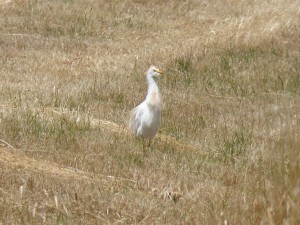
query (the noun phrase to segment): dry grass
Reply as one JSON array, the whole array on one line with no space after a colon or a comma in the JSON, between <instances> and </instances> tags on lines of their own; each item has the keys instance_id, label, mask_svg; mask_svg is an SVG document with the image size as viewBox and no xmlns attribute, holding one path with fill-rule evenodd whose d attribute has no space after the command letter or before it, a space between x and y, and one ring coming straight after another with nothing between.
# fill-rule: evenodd
<instances>
[{"instance_id":1,"label":"dry grass","mask_svg":"<svg viewBox=\"0 0 300 225\"><path fill-rule=\"evenodd\" d=\"M300 5L297 0L251 1L195 1L143 1L139 0L115 1L90 1L2 0L0 6L0 224L272 224L300 224L300 157L299 153L300 139L300 51ZM143 99L146 91L144 72L152 62L166 72L160 83L165 106L163 111L160 134L147 154L143 154L140 141L128 134L124 127L128 112Z\"/></svg>"}]
</instances>

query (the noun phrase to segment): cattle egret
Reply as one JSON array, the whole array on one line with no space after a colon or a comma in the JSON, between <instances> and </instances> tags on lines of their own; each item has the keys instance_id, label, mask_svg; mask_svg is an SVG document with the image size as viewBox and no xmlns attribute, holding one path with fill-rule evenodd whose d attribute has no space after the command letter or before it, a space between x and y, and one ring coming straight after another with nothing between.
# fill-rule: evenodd
<instances>
[{"instance_id":1,"label":"cattle egret","mask_svg":"<svg viewBox=\"0 0 300 225\"><path fill-rule=\"evenodd\" d=\"M157 134L160 122L160 114L162 103L158 86L158 77L164 73L154 66L151 66L148 70L146 77L148 84L148 92L145 100L131 111L130 116L129 123L129 127L137 137L142 137L144 143L144 139L148 139L148 146L150 146L150 142L155 136Z\"/></svg>"}]
</instances>

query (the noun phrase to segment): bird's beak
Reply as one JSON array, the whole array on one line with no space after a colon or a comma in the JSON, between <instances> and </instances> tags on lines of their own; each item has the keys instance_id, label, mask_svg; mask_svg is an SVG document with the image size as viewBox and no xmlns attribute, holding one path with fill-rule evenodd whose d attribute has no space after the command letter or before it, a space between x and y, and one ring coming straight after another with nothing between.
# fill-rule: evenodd
<instances>
[{"instance_id":1,"label":"bird's beak","mask_svg":"<svg viewBox=\"0 0 300 225\"><path fill-rule=\"evenodd\" d=\"M156 72L160 74L164 74L164 72L158 69L155 69L155 73Z\"/></svg>"}]
</instances>

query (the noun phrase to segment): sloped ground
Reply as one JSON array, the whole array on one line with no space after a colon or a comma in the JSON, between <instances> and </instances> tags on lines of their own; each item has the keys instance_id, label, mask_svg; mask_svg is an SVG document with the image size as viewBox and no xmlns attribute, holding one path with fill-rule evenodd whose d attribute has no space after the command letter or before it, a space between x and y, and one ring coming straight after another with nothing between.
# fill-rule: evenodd
<instances>
[{"instance_id":1,"label":"sloped ground","mask_svg":"<svg viewBox=\"0 0 300 225\"><path fill-rule=\"evenodd\" d=\"M260 224L299 224L300 188L299 144L300 84L299 51L300 47L299 6L298 1L184 1L30 1L0 1L0 203L1 224ZM166 71L159 84L165 104L160 133L154 143L144 154L140 142L127 133L125 125L128 112L143 99L146 89L144 73L150 64L154 64Z\"/></svg>"}]
</instances>

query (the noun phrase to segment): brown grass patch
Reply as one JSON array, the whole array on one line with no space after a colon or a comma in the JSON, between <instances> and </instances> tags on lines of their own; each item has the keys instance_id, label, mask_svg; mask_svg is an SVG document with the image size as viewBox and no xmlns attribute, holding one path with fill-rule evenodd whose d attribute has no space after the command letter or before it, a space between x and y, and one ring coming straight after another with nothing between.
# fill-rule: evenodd
<instances>
[{"instance_id":1,"label":"brown grass patch","mask_svg":"<svg viewBox=\"0 0 300 225\"><path fill-rule=\"evenodd\" d=\"M149 1L130 0L126 1L59 1L14 0L0 2L0 174L0 223L7 224L249 224L300 224L298 209L300 204L299 191L299 142L300 82L299 51L300 47L299 4L296 0L254 1ZM124 127L128 112L142 100L146 93L145 72L150 64L154 64L165 71L165 76L158 82L164 103L160 133L145 155L142 151L141 143L130 135Z\"/></svg>"}]
</instances>

